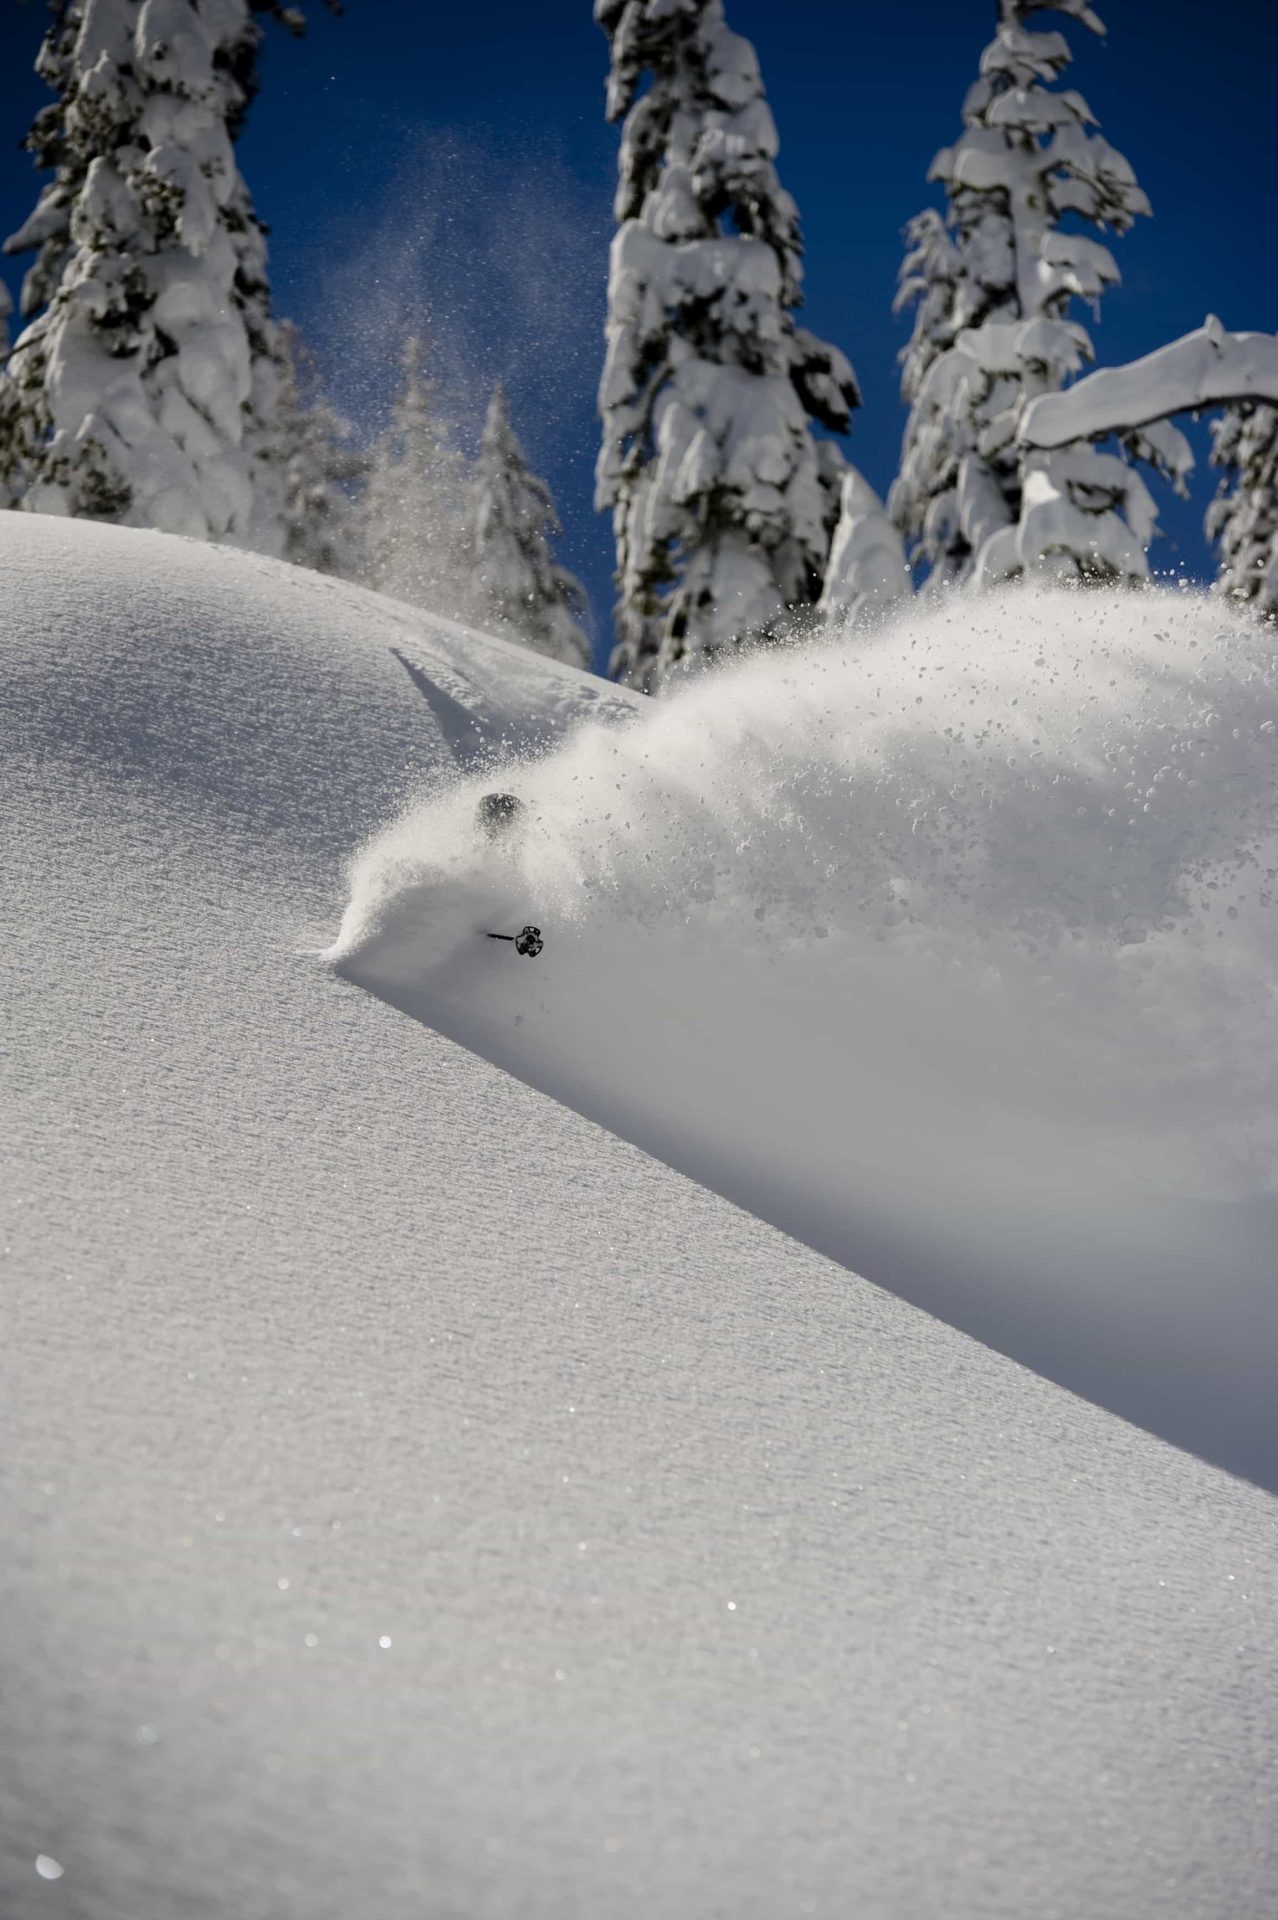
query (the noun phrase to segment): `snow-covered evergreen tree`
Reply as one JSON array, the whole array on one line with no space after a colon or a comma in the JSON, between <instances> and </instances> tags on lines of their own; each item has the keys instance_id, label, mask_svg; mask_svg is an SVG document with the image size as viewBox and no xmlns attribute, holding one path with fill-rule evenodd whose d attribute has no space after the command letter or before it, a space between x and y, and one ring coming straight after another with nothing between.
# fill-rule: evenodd
<instances>
[{"instance_id":1,"label":"snow-covered evergreen tree","mask_svg":"<svg viewBox=\"0 0 1278 1920\"><path fill-rule=\"evenodd\" d=\"M844 355L795 325L801 290L801 244L796 206L776 176L777 135L752 45L726 26L722 0L595 0L595 17L611 41L608 118L624 119L609 290L608 349L600 396L603 438L597 473L597 505L612 512L618 559L618 641L612 671L634 685L653 688L677 662L778 633L820 594L837 508L842 457L834 443L813 438L812 421L842 433L859 395Z\"/></svg>"},{"instance_id":2,"label":"snow-covered evergreen tree","mask_svg":"<svg viewBox=\"0 0 1278 1920\"><path fill-rule=\"evenodd\" d=\"M449 618L475 622L483 617L484 599L477 581L471 521L472 477L441 404L437 383L427 369L421 340L415 334L405 341L402 358L403 376L388 429L374 448L358 517L362 579L378 590Z\"/></svg>"},{"instance_id":3,"label":"snow-covered evergreen tree","mask_svg":"<svg viewBox=\"0 0 1278 1920\"><path fill-rule=\"evenodd\" d=\"M1252 604L1259 613L1278 617L1278 406L1246 402L1227 410L1212 426L1212 461L1225 470L1220 492L1207 515L1207 532L1218 543L1220 560L1219 590Z\"/></svg>"},{"instance_id":4,"label":"snow-covered evergreen tree","mask_svg":"<svg viewBox=\"0 0 1278 1920\"><path fill-rule=\"evenodd\" d=\"M283 557L298 565L351 579L358 576L357 505L351 490L366 475L368 460L350 444L352 427L334 411L325 397L314 357L294 323L284 322L281 327L284 367L278 410L278 453L282 480Z\"/></svg>"},{"instance_id":5,"label":"snow-covered evergreen tree","mask_svg":"<svg viewBox=\"0 0 1278 1920\"><path fill-rule=\"evenodd\" d=\"M899 475L888 503L913 552L937 580L993 581L1027 569L1104 577L1144 577L1155 506L1139 475L1120 457L1083 444L1044 454L1019 447L1016 425L1028 400L1062 386L1093 355L1089 334L1069 312L1074 299L1094 301L1120 276L1108 248L1078 225L1122 233L1149 207L1128 162L1099 135L1087 104L1077 92L1054 88L1071 57L1064 35L1026 24L1043 11L1065 14L1099 35L1104 27L1087 0L1000 0L998 28L964 104L962 136L934 158L929 176L946 190L947 219L927 213L911 224L897 303L916 305L913 338L903 354L903 395L911 405Z\"/></svg>"},{"instance_id":6,"label":"snow-covered evergreen tree","mask_svg":"<svg viewBox=\"0 0 1278 1920\"><path fill-rule=\"evenodd\" d=\"M281 363L278 331L271 318L264 237L231 147L253 93L260 31L254 14L271 13L297 32L303 23L299 9L256 0L58 0L37 66L58 98L38 115L27 142L39 165L53 172L30 219L5 245L8 252L38 251L22 292L28 324L13 348L0 390L0 458L31 510L93 517L277 550L280 542L279 458L274 442Z\"/></svg>"},{"instance_id":7,"label":"snow-covered evergreen tree","mask_svg":"<svg viewBox=\"0 0 1278 1920\"><path fill-rule=\"evenodd\" d=\"M926 379L936 361L951 348L963 325L960 289L962 282L959 249L941 213L929 207L908 223L905 234L907 248L900 271L894 312L915 306L912 337L900 354L902 399L912 408L903 443L900 469L887 505L899 528L910 540L916 559L926 560L938 582L953 577L967 552L959 531L955 509L955 485L960 446L957 426L939 405L923 396Z\"/></svg>"},{"instance_id":8,"label":"snow-covered evergreen tree","mask_svg":"<svg viewBox=\"0 0 1278 1920\"><path fill-rule=\"evenodd\" d=\"M866 625L879 619L912 591L902 538L879 498L857 469L849 465L843 476L839 516L831 548L819 610L825 620L837 618L849 625Z\"/></svg>"},{"instance_id":9,"label":"snow-covered evergreen tree","mask_svg":"<svg viewBox=\"0 0 1278 1920\"><path fill-rule=\"evenodd\" d=\"M584 669L590 665L590 644L582 623L586 605L585 591L575 577L555 561L551 543L561 530L548 486L532 474L511 424L504 388L499 383L490 401L476 473L474 509L474 556L478 576L489 605L488 624L555 659Z\"/></svg>"}]
</instances>

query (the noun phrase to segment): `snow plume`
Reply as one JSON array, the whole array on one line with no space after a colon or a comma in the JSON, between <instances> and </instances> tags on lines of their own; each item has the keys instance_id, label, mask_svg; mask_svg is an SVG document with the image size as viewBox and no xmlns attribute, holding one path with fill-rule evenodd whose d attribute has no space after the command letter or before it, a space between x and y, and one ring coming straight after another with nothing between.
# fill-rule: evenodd
<instances>
[{"instance_id":1,"label":"snow plume","mask_svg":"<svg viewBox=\"0 0 1278 1920\"><path fill-rule=\"evenodd\" d=\"M1209 1260L1226 1319L1229 1288L1267 1284L1278 1181L1278 1046L1272 958L1278 927L1278 662L1260 630L1203 596L1019 587L905 610L872 634L724 669L618 731L584 728L555 754L487 777L525 800L522 821L495 845L476 830L477 782L420 807L357 858L334 960L361 983L854 1267L1051 1371L1062 1341L1105 1365L1082 1295L1117 1340L1142 1338L1123 1317L1142 1290L1180 1330L1168 1336L1188 1367L1202 1339L1200 1269ZM529 963L480 935L541 926L546 954ZM1089 1360L1057 1376L1093 1392Z\"/></svg>"},{"instance_id":2,"label":"snow plume","mask_svg":"<svg viewBox=\"0 0 1278 1920\"><path fill-rule=\"evenodd\" d=\"M414 129L390 169L380 205L362 209L358 227L335 226L326 237L324 276L304 296L308 335L330 376L333 400L354 424L358 441L375 453L400 434L395 410L405 399L404 353L410 338L420 341L420 375L432 431L454 472L444 493L465 494L493 386L504 381L536 471L569 458L589 462L607 234L607 202L596 204L552 148L516 149L481 132ZM381 507L365 516L365 538L417 555L407 570L364 567L361 576L449 618L486 619L467 564L456 568L453 520L470 512L464 500L425 527L409 525L409 508L382 488L391 521L389 541L378 530ZM590 516L567 536L584 546L595 530Z\"/></svg>"},{"instance_id":3,"label":"snow plume","mask_svg":"<svg viewBox=\"0 0 1278 1920\"><path fill-rule=\"evenodd\" d=\"M609 226L607 196L585 187L552 145L524 147L482 129L412 128L388 169L380 198L327 230L314 283L305 296L308 334L332 375L339 405L353 420L373 424L385 417L398 376L400 347L407 332L430 334L440 384L454 413L466 419L475 445L493 384L504 378L516 401L524 385L537 388L539 409L557 421L564 411L592 420Z\"/></svg>"},{"instance_id":4,"label":"snow plume","mask_svg":"<svg viewBox=\"0 0 1278 1920\"><path fill-rule=\"evenodd\" d=\"M419 607L474 621L482 620L483 598L475 578L469 509L470 475L450 424L440 407L438 386L418 335L410 334L403 345L403 378L389 428L372 451L367 487L360 505L359 576L366 585Z\"/></svg>"}]
</instances>

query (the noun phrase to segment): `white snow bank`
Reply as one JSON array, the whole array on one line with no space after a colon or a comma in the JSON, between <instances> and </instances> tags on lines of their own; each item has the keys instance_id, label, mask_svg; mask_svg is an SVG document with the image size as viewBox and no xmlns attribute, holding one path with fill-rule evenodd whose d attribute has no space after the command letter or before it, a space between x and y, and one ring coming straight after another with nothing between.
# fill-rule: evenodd
<instances>
[{"instance_id":1,"label":"white snow bank","mask_svg":"<svg viewBox=\"0 0 1278 1920\"><path fill-rule=\"evenodd\" d=\"M1212 1451L1244 1402L1260 1424L1247 1437L1253 1472L1274 1456L1269 1363L1256 1355L1278 1326L1269 1252L1278 1214L1278 1048L1272 976L1278 909L1278 666L1262 634L1192 595L1015 592L901 615L884 631L719 674L620 733L586 728L550 759L503 775L528 801L526 827L495 850L474 829L475 782L411 812L359 856L333 959L345 973L807 1240L1073 1384ZM531 967L479 934L539 923L547 950Z\"/></svg>"},{"instance_id":2,"label":"white snow bank","mask_svg":"<svg viewBox=\"0 0 1278 1920\"><path fill-rule=\"evenodd\" d=\"M947 1919L1207 1919L1278 1912L1271 1701L1278 1696L1278 1531L1273 1500L1104 1415L830 1263L318 967L304 950L341 910L341 857L411 782L451 779L453 740L390 649L450 686L458 739L538 741L599 684L317 575L163 536L0 512L0 1178L1 1605L0 1911L11 1920L421 1920L441 1913L524 1920L947 1914ZM474 999L549 1025L569 934L532 965L481 942ZM628 948L613 1002L594 941L575 972L587 1028L639 1024ZM491 882L522 910L513 876Z\"/></svg>"}]
</instances>

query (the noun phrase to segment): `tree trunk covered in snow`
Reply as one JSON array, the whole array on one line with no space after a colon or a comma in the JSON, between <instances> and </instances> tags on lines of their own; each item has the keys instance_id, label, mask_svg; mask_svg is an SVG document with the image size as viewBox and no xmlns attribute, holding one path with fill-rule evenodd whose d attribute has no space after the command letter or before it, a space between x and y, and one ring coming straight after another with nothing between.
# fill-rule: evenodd
<instances>
[{"instance_id":1,"label":"tree trunk covered in snow","mask_svg":"<svg viewBox=\"0 0 1278 1920\"><path fill-rule=\"evenodd\" d=\"M797 210L776 174L777 135L752 46L725 25L722 0L595 0L595 17L611 40L608 118L624 119L609 290L608 349L600 396L603 438L597 473L597 505L612 512L618 559L617 677L651 690L677 662L712 655L752 638L776 636L819 599L836 513L842 458L833 442L814 439L812 421L843 433L859 396L847 359L794 324L801 295L801 246Z\"/></svg>"},{"instance_id":2,"label":"tree trunk covered in snow","mask_svg":"<svg viewBox=\"0 0 1278 1920\"><path fill-rule=\"evenodd\" d=\"M488 602L490 628L517 638L543 654L582 669L590 665L590 643L581 622L587 604L584 590L574 576L556 562L550 542L562 531L548 487L531 473L510 421L504 390L499 384L491 397L476 474L474 508L474 549L477 572Z\"/></svg>"},{"instance_id":3,"label":"tree trunk covered in snow","mask_svg":"<svg viewBox=\"0 0 1278 1920\"><path fill-rule=\"evenodd\" d=\"M36 67L58 97L37 116L26 145L52 177L27 223L5 243L9 253L37 250L21 302L29 323L12 350L0 391L0 471L30 510L90 517L278 551L281 540L279 450L274 441L282 351L271 313L263 233L231 147L253 93L260 32L253 13L272 13L295 31L302 25L299 9L239 0L59 0Z\"/></svg>"},{"instance_id":4,"label":"tree trunk covered in snow","mask_svg":"<svg viewBox=\"0 0 1278 1920\"><path fill-rule=\"evenodd\" d=\"M1093 355L1088 332L1069 315L1073 299L1092 301L1120 276L1111 254L1095 237L1061 228L1063 218L1122 233L1149 207L1129 165L1098 133L1086 103L1077 92L1051 90L1070 60L1069 46L1060 33L1030 30L1026 18L1045 9L1033 0L1001 0L998 30L963 107L963 135L935 157L930 174L947 192L947 218L927 213L911 224L897 303L917 306L913 338L903 354L903 395L912 406L889 510L933 579L987 583L1025 571L1113 578L1144 578L1155 507L1143 483L1122 458L1085 446L1033 453L1017 442L1017 423L1028 400L1059 388ZM1054 0L1054 7L1099 34L1104 28L1086 0Z\"/></svg>"}]
</instances>

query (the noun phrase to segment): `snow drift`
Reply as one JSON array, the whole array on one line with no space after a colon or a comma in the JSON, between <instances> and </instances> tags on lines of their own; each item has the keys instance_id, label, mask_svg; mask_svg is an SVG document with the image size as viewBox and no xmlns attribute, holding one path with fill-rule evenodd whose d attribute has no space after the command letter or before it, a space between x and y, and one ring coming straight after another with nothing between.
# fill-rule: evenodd
<instances>
[{"instance_id":1,"label":"snow drift","mask_svg":"<svg viewBox=\"0 0 1278 1920\"><path fill-rule=\"evenodd\" d=\"M1278 1223L1278 1062L1272 967L1278 923L1278 670L1269 636L1194 594L1020 591L903 614L883 630L717 674L620 731L583 727L561 751L500 773L528 802L521 831L494 848L475 829L475 780L412 810L359 856L333 958L344 972L819 1247L1087 1392L1265 1478L1275 1473L1268 1354L1278 1325L1271 1252ZM546 956L531 970L477 935L534 920L547 932Z\"/></svg>"},{"instance_id":2,"label":"snow drift","mask_svg":"<svg viewBox=\"0 0 1278 1920\"><path fill-rule=\"evenodd\" d=\"M937 1914L968 1920L1256 1916L1278 1912L1273 1806L1278 1645L1275 1503L952 1332L340 980L307 953L338 920L348 849L424 781L441 793L432 839L442 847L459 757L542 753L518 784L553 790L560 727L600 711L644 754L636 702L580 675L312 573L162 535L0 512L0 1143L2 1667L0 1911L11 1920L418 1920L443 1914L529 1920ZM669 954L679 931L659 889L647 922L597 886L536 962L455 940L475 971L449 1004L489 1009L505 1043L651 1022L627 934ZM736 951L711 941L702 887L681 937L736 974ZM608 736L585 736L599 812L616 811ZM523 911L515 853L490 884ZM458 888L481 866L458 821ZM656 1064L672 1071L677 1049L656 1022ZM619 956L610 983L590 928ZM580 1004L554 999L566 968Z\"/></svg>"}]
</instances>

